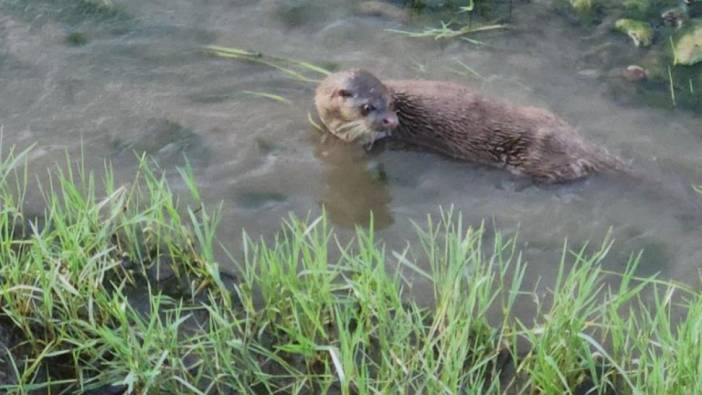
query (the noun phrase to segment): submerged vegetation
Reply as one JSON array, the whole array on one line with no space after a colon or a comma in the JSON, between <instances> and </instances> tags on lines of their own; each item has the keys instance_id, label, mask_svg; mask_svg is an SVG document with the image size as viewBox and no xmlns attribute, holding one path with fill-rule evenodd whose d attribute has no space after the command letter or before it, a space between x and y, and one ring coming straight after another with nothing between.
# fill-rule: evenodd
<instances>
[{"instance_id":1,"label":"submerged vegetation","mask_svg":"<svg viewBox=\"0 0 702 395\"><path fill-rule=\"evenodd\" d=\"M481 32L493 30L505 29L506 25L498 24L474 27L468 25L457 29L450 28L450 23L442 22L440 28L428 28L420 32L412 32L394 29L388 29L389 32L392 32L405 35L412 38L422 38L429 37L438 40L442 39L463 38L475 43L477 41L463 37L471 34Z\"/></svg>"},{"instance_id":2,"label":"submerged vegetation","mask_svg":"<svg viewBox=\"0 0 702 395\"><path fill-rule=\"evenodd\" d=\"M653 102L658 102L655 98L666 96L666 91L670 92L670 103L674 106L680 104L686 107L696 109L701 105L702 97L694 88L702 83L702 63L702 33L702 3L698 0L630 0L621 1L603 0L559 0L559 2L586 25L593 26L597 31L599 26L628 35L635 47L645 48L631 55L630 62L646 72L640 81L649 80L644 89L636 92L654 98Z\"/></svg>"},{"instance_id":3,"label":"submerged vegetation","mask_svg":"<svg viewBox=\"0 0 702 395\"><path fill-rule=\"evenodd\" d=\"M334 65L323 66L304 61L289 58L266 55L262 53L243 49L210 45L203 48L210 55L226 59L231 59L259 64L275 69L295 81L312 84L318 82L331 73L330 68L334 68ZM241 91L242 94L264 98L272 100L282 104L288 105L292 102L284 96L271 92L249 91Z\"/></svg>"},{"instance_id":4,"label":"submerged vegetation","mask_svg":"<svg viewBox=\"0 0 702 395\"><path fill-rule=\"evenodd\" d=\"M481 42L468 36L483 32L507 29L509 25L494 22L499 21L505 21L511 16L512 0L500 1L482 1L478 0L435 2L423 0L414 0L408 5L416 11L440 5L456 11L450 14L451 18L447 21L441 21L439 27L428 27L420 31L410 31L402 29L388 29L387 31L404 35L411 38L432 38L437 40L458 38L473 44L484 44ZM476 14L481 15L483 19L490 19L492 22L474 22L472 16ZM499 5L507 5L507 11L501 12Z\"/></svg>"},{"instance_id":5,"label":"submerged vegetation","mask_svg":"<svg viewBox=\"0 0 702 395\"><path fill-rule=\"evenodd\" d=\"M190 168L179 169L189 193L190 206L174 195L161 170L144 159L132 183L118 186L108 165L100 177L85 168L80 160L51 170L48 183L29 186L25 153L5 155L0 164L0 279L0 359L2 390L11 393L101 393L110 392L145 393L476 393L634 393L638 394L697 393L702 389L699 370L702 294L680 285L634 276L638 258L633 255L624 274L608 273L600 264L613 244L606 242L599 248L564 246L561 262L553 262L558 273L548 292L525 289L522 281L528 268L515 240L462 224L461 216L450 211L415 228L419 242L400 251L388 250L371 229L358 229L353 240L344 240L328 227L325 216L308 220L288 219L272 243L245 236L240 250L228 250L226 241L216 239L219 210L205 207ZM23 201L30 186L43 195L46 211L35 218L25 213ZM413 299L413 287L428 285L434 298L431 306L420 305ZM530 303L534 314L528 319L518 319L513 313L516 303ZM239 268L228 274L223 267Z\"/></svg>"}]
</instances>

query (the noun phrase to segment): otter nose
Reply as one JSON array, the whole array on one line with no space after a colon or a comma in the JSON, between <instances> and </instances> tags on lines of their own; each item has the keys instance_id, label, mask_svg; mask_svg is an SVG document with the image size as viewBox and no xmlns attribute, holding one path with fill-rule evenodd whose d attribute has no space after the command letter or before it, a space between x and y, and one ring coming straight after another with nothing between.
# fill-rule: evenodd
<instances>
[{"instance_id":1,"label":"otter nose","mask_svg":"<svg viewBox=\"0 0 702 395\"><path fill-rule=\"evenodd\" d=\"M383 126L387 128L392 129L396 128L399 124L399 122L398 118L396 114L391 113L384 116L382 119Z\"/></svg>"}]
</instances>

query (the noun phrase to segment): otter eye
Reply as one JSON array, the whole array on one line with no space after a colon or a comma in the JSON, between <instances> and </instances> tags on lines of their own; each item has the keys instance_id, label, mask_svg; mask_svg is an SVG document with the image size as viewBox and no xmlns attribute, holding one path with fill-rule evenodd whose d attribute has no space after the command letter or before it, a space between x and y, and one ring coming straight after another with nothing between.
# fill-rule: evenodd
<instances>
[{"instance_id":1,"label":"otter eye","mask_svg":"<svg viewBox=\"0 0 702 395\"><path fill-rule=\"evenodd\" d=\"M364 104L361 108L361 112L363 116L365 116L376 109L372 104Z\"/></svg>"}]
</instances>

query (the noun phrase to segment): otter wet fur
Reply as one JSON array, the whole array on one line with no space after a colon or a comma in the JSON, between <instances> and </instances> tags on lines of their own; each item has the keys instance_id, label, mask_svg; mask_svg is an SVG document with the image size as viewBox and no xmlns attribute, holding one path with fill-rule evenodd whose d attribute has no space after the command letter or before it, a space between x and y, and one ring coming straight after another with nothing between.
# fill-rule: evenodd
<instances>
[{"instance_id":1,"label":"otter wet fur","mask_svg":"<svg viewBox=\"0 0 702 395\"><path fill-rule=\"evenodd\" d=\"M577 180L598 172L626 172L626 167L621 160L583 139L574 128L555 115L541 108L515 106L488 97L469 87L449 82L412 80L383 82L367 71L355 69L334 73L323 80L316 89L315 102L321 120L330 132L345 141L358 141L370 147L376 141L387 137L459 160L506 169L513 174L528 177L540 183L559 183Z\"/></svg>"}]
</instances>

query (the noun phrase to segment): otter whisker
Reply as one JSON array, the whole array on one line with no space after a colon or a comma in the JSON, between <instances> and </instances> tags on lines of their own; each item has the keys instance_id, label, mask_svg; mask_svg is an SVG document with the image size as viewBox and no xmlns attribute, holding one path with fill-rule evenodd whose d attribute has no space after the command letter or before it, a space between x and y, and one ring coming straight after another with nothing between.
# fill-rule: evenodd
<instances>
[{"instance_id":1,"label":"otter whisker","mask_svg":"<svg viewBox=\"0 0 702 395\"><path fill-rule=\"evenodd\" d=\"M337 128L332 133L343 140L349 142L354 141L362 137L372 135L372 131L368 129L363 120L357 120L346 123L342 125Z\"/></svg>"},{"instance_id":2,"label":"otter whisker","mask_svg":"<svg viewBox=\"0 0 702 395\"><path fill-rule=\"evenodd\" d=\"M344 132L348 129L354 128L358 126L358 125L364 121L361 120L357 120L353 121L350 121L346 123L340 125L340 126L336 128L336 132Z\"/></svg>"}]
</instances>

